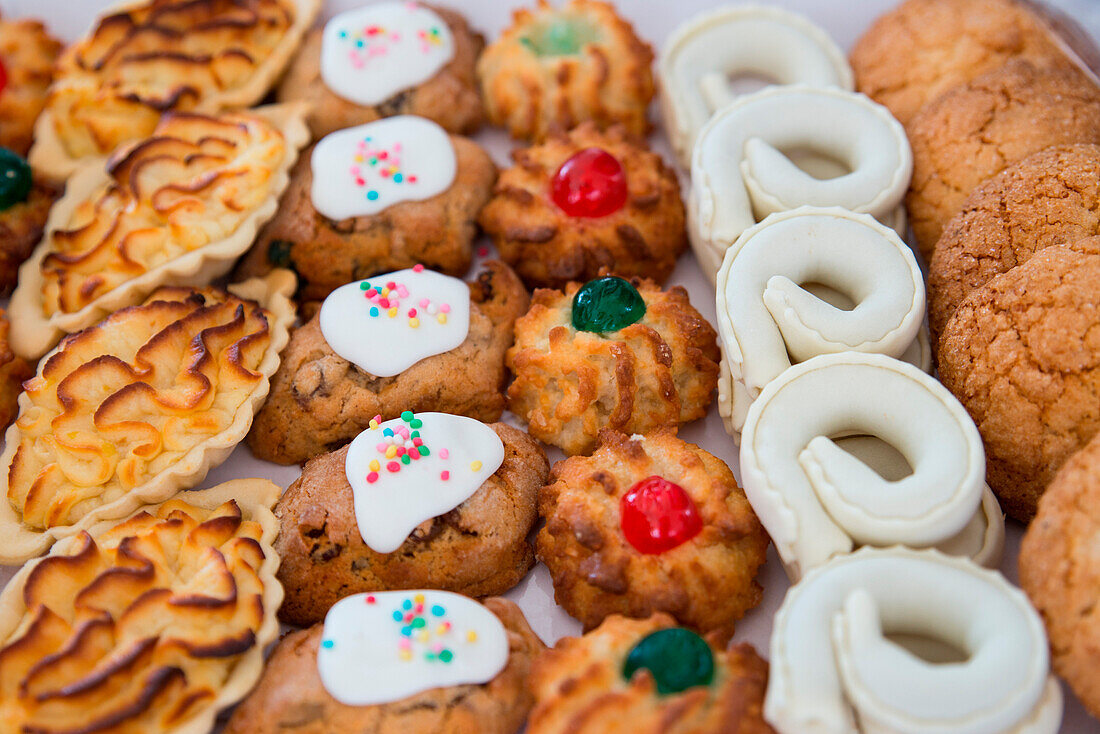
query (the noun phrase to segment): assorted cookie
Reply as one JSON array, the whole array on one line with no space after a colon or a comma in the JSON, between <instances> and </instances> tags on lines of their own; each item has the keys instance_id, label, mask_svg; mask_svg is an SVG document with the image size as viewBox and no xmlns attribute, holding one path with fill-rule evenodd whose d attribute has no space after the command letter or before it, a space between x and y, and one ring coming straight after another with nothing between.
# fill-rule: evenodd
<instances>
[{"instance_id":1,"label":"assorted cookie","mask_svg":"<svg viewBox=\"0 0 1100 734\"><path fill-rule=\"evenodd\" d=\"M34 368L25 360L15 355L8 343L9 320L5 312L0 308L0 429L6 429L15 419L18 414L18 398L23 390L22 383L35 374Z\"/></svg>"},{"instance_id":2,"label":"assorted cookie","mask_svg":"<svg viewBox=\"0 0 1100 734\"><path fill-rule=\"evenodd\" d=\"M445 732L457 734L511 734L521 727L534 701L526 685L532 664L544 647L515 603L495 597L481 603L449 592L425 590L350 595L330 609L323 623L287 635L277 644L255 689L234 712L225 729L226 734L342 734L349 731L400 732Z\"/></svg>"},{"instance_id":3,"label":"assorted cookie","mask_svg":"<svg viewBox=\"0 0 1100 734\"><path fill-rule=\"evenodd\" d=\"M36 177L27 162L19 155L9 150L0 148L0 295L9 295L17 284L19 268L30 255L42 238L51 207L61 193L60 188Z\"/></svg>"},{"instance_id":4,"label":"assorted cookie","mask_svg":"<svg viewBox=\"0 0 1100 734\"><path fill-rule=\"evenodd\" d=\"M34 126L47 101L47 92L53 76L53 68L63 45L49 33L43 23L35 20L4 20L0 17L0 146L20 156L28 155L34 136Z\"/></svg>"},{"instance_id":5,"label":"assorted cookie","mask_svg":"<svg viewBox=\"0 0 1100 734\"><path fill-rule=\"evenodd\" d=\"M684 207L676 174L638 138L631 137L619 124L602 133L595 124L587 121L568 133L552 134L544 143L512 153L516 165L502 173L489 203L481 212L479 224L494 241L503 260L511 265L529 287L563 288L568 282L595 279L604 268L625 277L638 276L662 282L671 274L678 256L687 248Z\"/></svg>"},{"instance_id":6,"label":"assorted cookie","mask_svg":"<svg viewBox=\"0 0 1100 734\"><path fill-rule=\"evenodd\" d=\"M719 355L714 328L691 306L686 290L678 286L664 291L651 281L607 275L585 283L570 283L564 291L541 289L534 291L529 311L515 322L515 343L507 352L506 361L515 378L507 390L509 410L524 420L531 435L572 455L591 452L603 427L627 433L645 433L662 426L675 426L705 417L717 380Z\"/></svg>"},{"instance_id":7,"label":"assorted cookie","mask_svg":"<svg viewBox=\"0 0 1100 734\"><path fill-rule=\"evenodd\" d=\"M305 301L325 298L331 291L351 281L420 264L451 275L462 276L470 268L478 214L490 198L497 171L490 157L480 146L466 138L448 135L442 127L424 118L402 115L332 133L306 151L291 173L291 181L277 211L235 271L238 278L255 277L277 266L293 269L300 278L299 297Z\"/></svg>"},{"instance_id":8,"label":"assorted cookie","mask_svg":"<svg viewBox=\"0 0 1100 734\"><path fill-rule=\"evenodd\" d=\"M331 605L350 593L409 588L436 588L475 597L503 594L518 583L534 565L534 552L526 540L537 520L537 493L547 480L549 466L541 447L524 432L499 422L488 426L470 418L437 413L408 413L396 419L375 424L338 451L316 457L305 464L301 477L290 485L274 510L284 529L275 544L283 561L278 574L287 594L279 616L290 624L309 625L321 621Z\"/></svg>"},{"instance_id":9,"label":"assorted cookie","mask_svg":"<svg viewBox=\"0 0 1100 734\"><path fill-rule=\"evenodd\" d=\"M539 0L535 9L518 9L513 14L512 23L482 54L476 66L489 122L506 127L513 137L538 141L556 130L567 130L589 119L602 128L621 123L633 135L644 136L650 129L646 110L655 92L651 66L654 55L650 46L636 35L631 24L618 15L613 4L599 0L569 0L556 8L546 0Z\"/></svg>"},{"instance_id":10,"label":"assorted cookie","mask_svg":"<svg viewBox=\"0 0 1100 734\"><path fill-rule=\"evenodd\" d=\"M294 464L342 446L364 430L377 415L389 421L408 409L415 412L438 411L468 416L488 423L499 419L505 406L505 351L512 346L515 322L526 311L530 299L518 277L505 264L490 261L470 284L418 266L341 286L327 297L318 314L293 332L266 402L257 417L247 441L256 457L282 464Z\"/></svg>"},{"instance_id":11,"label":"assorted cookie","mask_svg":"<svg viewBox=\"0 0 1100 734\"><path fill-rule=\"evenodd\" d=\"M297 55L276 90L279 101L304 101L310 103L309 125L315 139L346 128L397 115L414 115L432 120L451 133L473 133L483 120L483 107L474 66L484 47L484 37L472 30L464 18L454 10L433 5L392 0L366 5L334 15L323 27L307 32Z\"/></svg>"}]
</instances>

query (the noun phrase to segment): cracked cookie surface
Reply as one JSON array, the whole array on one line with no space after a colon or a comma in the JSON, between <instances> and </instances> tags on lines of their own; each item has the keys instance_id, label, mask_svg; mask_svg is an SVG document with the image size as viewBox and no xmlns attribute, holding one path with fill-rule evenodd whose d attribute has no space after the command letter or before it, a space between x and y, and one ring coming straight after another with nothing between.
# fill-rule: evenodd
<instances>
[{"instance_id":1,"label":"cracked cookie surface","mask_svg":"<svg viewBox=\"0 0 1100 734\"><path fill-rule=\"evenodd\" d=\"M982 435L987 457L987 480L1008 515L1026 522L1034 516L1042 493L1060 466L1100 430L1100 238L1093 237L1068 245L1051 246L1037 253L1027 262L989 281L961 302L945 329L939 344L940 379L966 407Z\"/></svg>"}]
</instances>

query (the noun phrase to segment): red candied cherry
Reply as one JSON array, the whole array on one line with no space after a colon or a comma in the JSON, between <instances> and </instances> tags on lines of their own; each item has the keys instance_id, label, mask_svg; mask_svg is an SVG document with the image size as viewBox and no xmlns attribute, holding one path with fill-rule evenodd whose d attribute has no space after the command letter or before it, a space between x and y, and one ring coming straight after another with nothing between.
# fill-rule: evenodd
<instances>
[{"instance_id":1,"label":"red candied cherry","mask_svg":"<svg viewBox=\"0 0 1100 734\"><path fill-rule=\"evenodd\" d=\"M658 554L672 549L694 538L702 530L702 521L694 502L682 487L659 476L651 476L634 485L621 499L620 508L622 530L627 541L642 554Z\"/></svg>"},{"instance_id":2,"label":"red candied cherry","mask_svg":"<svg viewBox=\"0 0 1100 734\"><path fill-rule=\"evenodd\" d=\"M625 174L621 164L616 158L603 149L592 147L580 151L567 160L558 170L551 181L551 194L553 202L570 217L596 218L608 216L620 210L625 204L628 193Z\"/></svg>"}]
</instances>

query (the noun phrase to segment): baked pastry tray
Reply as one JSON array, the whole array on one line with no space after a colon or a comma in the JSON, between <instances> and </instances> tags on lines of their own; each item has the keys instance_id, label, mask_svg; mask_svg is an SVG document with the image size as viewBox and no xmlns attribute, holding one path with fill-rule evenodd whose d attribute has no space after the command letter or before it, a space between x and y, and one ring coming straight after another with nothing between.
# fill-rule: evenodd
<instances>
[{"instance_id":1,"label":"baked pastry tray","mask_svg":"<svg viewBox=\"0 0 1100 734\"><path fill-rule=\"evenodd\" d=\"M847 51L875 17L896 5L899 0L865 0L839 4L834 0L756 0L773 3L808 15ZM533 628L548 645L561 637L580 633L580 624L554 604L552 583L546 568L540 564L516 587L505 595L521 606ZM51 31L69 41L86 31L98 11L112 4L111 0L0 0L0 14L8 18L29 17L42 19ZM696 13L721 4L720 0L614 0L621 14L633 23L638 33L658 49L678 23ZM790 584L773 549L769 550L768 561L757 579L764 588L763 601L738 622L735 639L751 643L766 658L773 618ZM266 477L284 488L298 476L299 468L280 466L255 459L242 443L225 463L211 472L199 489L241 477ZM534 0L432 0L461 11L475 28L491 39L497 36L509 21L511 8L532 5ZM678 435L726 461L740 481L737 448L725 431L715 403L705 419L683 427ZM681 285L688 290L693 304L710 323L715 323L714 289L701 272L690 250L682 256L667 285ZM1095 38L1100 38L1100 4L1094 0L1044 0L1073 18ZM1082 734L1096 730L1096 724L1069 690L1065 691L1065 713L1061 731L1065 734ZM1017 580L1017 559L1023 526L1007 519L1004 559L999 570L1014 584ZM502 130L485 128L474 138L491 153L499 165L506 166L514 144ZM674 160L655 105L650 116L657 126L649 141L670 163ZM361 5L370 0L324 0L324 17ZM0 585L6 584L18 569L0 566ZM550 448L547 452L551 462L563 458L558 449ZM507 412L503 420L522 428L523 424ZM487 239L476 248L483 253L493 253ZM686 192L686 174L681 170L682 183Z\"/></svg>"}]
</instances>

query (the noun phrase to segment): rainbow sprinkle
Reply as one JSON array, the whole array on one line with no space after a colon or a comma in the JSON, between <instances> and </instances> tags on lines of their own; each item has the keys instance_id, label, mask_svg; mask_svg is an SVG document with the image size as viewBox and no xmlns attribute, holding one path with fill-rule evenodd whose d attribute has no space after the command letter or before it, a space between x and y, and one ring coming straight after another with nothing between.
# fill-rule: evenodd
<instances>
[{"instance_id":1,"label":"rainbow sprinkle","mask_svg":"<svg viewBox=\"0 0 1100 734\"><path fill-rule=\"evenodd\" d=\"M406 285L392 281L381 284L373 284L368 281L361 281L359 287L366 299L372 304L368 312L371 318L379 318L384 313L390 318L396 318L402 311L402 301L410 296ZM451 308L450 304L444 303L440 304L428 298L421 298L416 307L404 310L408 326L415 329L421 325L420 317L422 313L435 317L438 323L446 325ZM423 272L423 264L418 264L413 268L414 272Z\"/></svg>"},{"instance_id":2,"label":"rainbow sprinkle","mask_svg":"<svg viewBox=\"0 0 1100 734\"><path fill-rule=\"evenodd\" d=\"M398 653L401 660L410 661L417 655L417 646L421 650L423 659L430 662L452 663L454 656L452 637L453 623L446 618L446 608L436 603L428 608L423 594L417 594L410 598L406 598L392 613L392 618L399 626ZM467 642L474 643L477 639L476 631L468 630L465 636Z\"/></svg>"},{"instance_id":3,"label":"rainbow sprinkle","mask_svg":"<svg viewBox=\"0 0 1100 734\"><path fill-rule=\"evenodd\" d=\"M383 465L388 473L395 474L400 472L403 467L431 454L429 447L425 444L420 432L424 422L411 411L407 410L401 413L400 418L406 425L382 429L383 440L376 444L376 450L381 457L371 460L368 465L369 471L366 477L367 483L372 484L381 479ZM382 421L381 415L377 415L369 421L369 429L378 429ZM449 457L449 450L441 449L439 453L440 458L446 461ZM445 470L441 472L440 479L446 482L450 477L450 472Z\"/></svg>"},{"instance_id":4,"label":"rainbow sprinkle","mask_svg":"<svg viewBox=\"0 0 1100 734\"><path fill-rule=\"evenodd\" d=\"M368 136L358 142L349 171L357 187L367 187L368 177L373 174L397 184L414 184L418 182L417 176L406 173L402 167L402 143L396 142L388 149L375 146L372 137ZM377 188L369 188L366 193L366 198L372 202L380 198Z\"/></svg>"}]
</instances>

